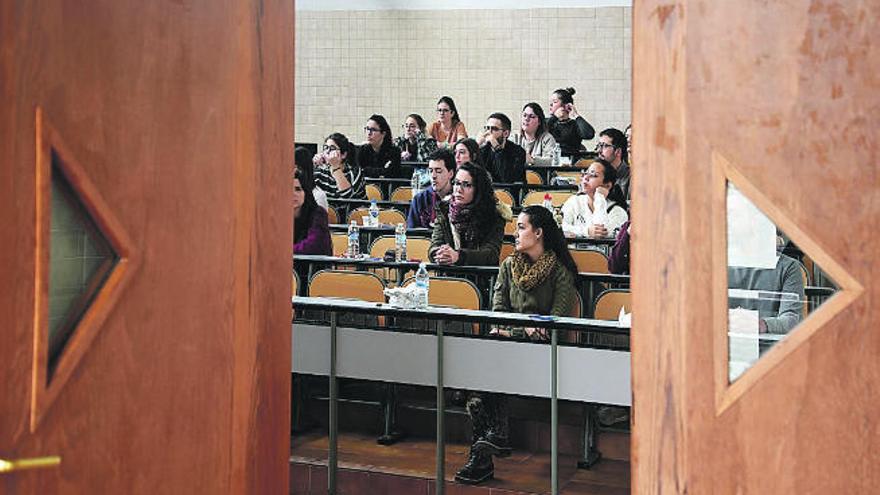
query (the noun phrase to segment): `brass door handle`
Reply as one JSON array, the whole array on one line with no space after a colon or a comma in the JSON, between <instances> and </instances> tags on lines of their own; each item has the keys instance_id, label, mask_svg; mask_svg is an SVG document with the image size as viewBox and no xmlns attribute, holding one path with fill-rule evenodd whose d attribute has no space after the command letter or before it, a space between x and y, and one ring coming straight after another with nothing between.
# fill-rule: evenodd
<instances>
[{"instance_id":1,"label":"brass door handle","mask_svg":"<svg viewBox=\"0 0 880 495\"><path fill-rule=\"evenodd\" d=\"M60 465L61 461L61 456L45 456L47 457L28 458L13 460L0 459L0 473L12 472L21 470L54 467Z\"/></svg>"}]
</instances>

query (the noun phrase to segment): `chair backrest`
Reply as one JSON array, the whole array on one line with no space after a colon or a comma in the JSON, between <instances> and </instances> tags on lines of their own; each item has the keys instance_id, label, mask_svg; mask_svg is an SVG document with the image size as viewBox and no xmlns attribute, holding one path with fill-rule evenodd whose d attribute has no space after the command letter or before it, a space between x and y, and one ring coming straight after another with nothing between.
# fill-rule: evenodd
<instances>
[{"instance_id":1,"label":"chair backrest","mask_svg":"<svg viewBox=\"0 0 880 495\"><path fill-rule=\"evenodd\" d=\"M494 194L498 201L509 206L514 207L514 200L512 195L507 190L501 189L494 189Z\"/></svg>"},{"instance_id":2,"label":"chair backrest","mask_svg":"<svg viewBox=\"0 0 880 495\"><path fill-rule=\"evenodd\" d=\"M511 220L509 220L505 223L504 234L507 235L513 235L516 230L517 218L515 215Z\"/></svg>"},{"instance_id":3,"label":"chair backrest","mask_svg":"<svg viewBox=\"0 0 880 495\"><path fill-rule=\"evenodd\" d=\"M429 300L429 304L439 306L445 306L463 309L472 309L476 310L481 309L480 294L479 290L473 282L465 279L449 277L432 277L430 281ZM474 323L471 327L472 334L479 335L479 323ZM408 278L402 286L406 286L414 282L414 278Z\"/></svg>"},{"instance_id":4,"label":"chair backrest","mask_svg":"<svg viewBox=\"0 0 880 495\"><path fill-rule=\"evenodd\" d=\"M429 255L428 255L431 244L431 240L426 238L419 238L407 237L407 257L411 259L429 262Z\"/></svg>"},{"instance_id":5,"label":"chair backrest","mask_svg":"<svg viewBox=\"0 0 880 495\"><path fill-rule=\"evenodd\" d=\"M397 225L398 223L402 223L406 224L406 218L401 211L394 209L380 209L379 214L379 223L387 225ZM348 221L349 223L353 220L357 221L358 225L363 225L363 218L369 215L369 208L362 208L364 207L355 209L350 212Z\"/></svg>"},{"instance_id":6,"label":"chair backrest","mask_svg":"<svg viewBox=\"0 0 880 495\"><path fill-rule=\"evenodd\" d=\"M338 213L336 209L332 207L328 207L327 211L328 217L328 223L331 224L338 224L339 222L339 217Z\"/></svg>"},{"instance_id":7,"label":"chair backrest","mask_svg":"<svg viewBox=\"0 0 880 495\"><path fill-rule=\"evenodd\" d=\"M540 174L532 170L526 170L526 180L527 184L531 184L538 185L543 184L543 180Z\"/></svg>"},{"instance_id":8,"label":"chair backrest","mask_svg":"<svg viewBox=\"0 0 880 495\"><path fill-rule=\"evenodd\" d=\"M383 201L383 195L381 190L379 186L368 182L365 186L365 190L366 194L368 200L372 200Z\"/></svg>"},{"instance_id":9,"label":"chair backrest","mask_svg":"<svg viewBox=\"0 0 880 495\"><path fill-rule=\"evenodd\" d=\"M513 242L502 242L500 250L499 259L499 263L511 255L515 252L515 246Z\"/></svg>"},{"instance_id":10,"label":"chair backrest","mask_svg":"<svg viewBox=\"0 0 880 495\"><path fill-rule=\"evenodd\" d=\"M413 196L412 192L412 188L407 186L400 186L395 189L391 194L390 201L396 201L400 202L405 201L411 201Z\"/></svg>"},{"instance_id":11,"label":"chair backrest","mask_svg":"<svg viewBox=\"0 0 880 495\"><path fill-rule=\"evenodd\" d=\"M523 199L522 204L523 206L536 205L542 205L545 194L549 193L551 196L551 201L554 207L559 207L572 195L572 191L529 191Z\"/></svg>"},{"instance_id":12,"label":"chair backrest","mask_svg":"<svg viewBox=\"0 0 880 495\"><path fill-rule=\"evenodd\" d=\"M597 298L594 308L594 319L605 320L618 320L621 306L627 313L631 313L630 291L623 289L610 289L602 292Z\"/></svg>"},{"instance_id":13,"label":"chair backrest","mask_svg":"<svg viewBox=\"0 0 880 495\"><path fill-rule=\"evenodd\" d=\"M575 162L573 166L581 168L589 168L589 166L596 160L593 158L582 158Z\"/></svg>"},{"instance_id":14,"label":"chair backrest","mask_svg":"<svg viewBox=\"0 0 880 495\"><path fill-rule=\"evenodd\" d=\"M385 285L379 277L374 274L366 272L331 270L321 270L314 274L309 284L309 297L332 297L356 299L373 302L385 302L384 291Z\"/></svg>"},{"instance_id":15,"label":"chair backrest","mask_svg":"<svg viewBox=\"0 0 880 495\"><path fill-rule=\"evenodd\" d=\"M605 255L598 251L590 250L568 249L574 260L579 272L606 273L610 273L608 269L608 261Z\"/></svg>"},{"instance_id":16,"label":"chair backrest","mask_svg":"<svg viewBox=\"0 0 880 495\"><path fill-rule=\"evenodd\" d=\"M342 232L332 232L331 235L332 251L332 255L339 256L343 255L347 252L348 246L348 237L346 233Z\"/></svg>"}]
</instances>

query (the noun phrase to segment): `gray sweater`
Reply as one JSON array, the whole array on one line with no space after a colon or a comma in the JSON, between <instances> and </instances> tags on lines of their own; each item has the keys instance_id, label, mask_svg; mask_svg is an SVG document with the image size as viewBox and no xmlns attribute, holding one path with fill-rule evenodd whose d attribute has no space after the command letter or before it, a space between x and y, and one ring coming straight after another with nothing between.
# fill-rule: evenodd
<instances>
[{"instance_id":1,"label":"gray sweater","mask_svg":"<svg viewBox=\"0 0 880 495\"><path fill-rule=\"evenodd\" d=\"M751 310L757 310L760 318L766 323L768 333L785 334L795 327L801 319L805 297L803 275L798 261L785 255L780 255L775 269L762 269L742 267L728 267L728 288L782 293L786 294L780 297L768 293L767 297L738 299L731 298L729 304L731 308L740 307Z\"/></svg>"}]
</instances>

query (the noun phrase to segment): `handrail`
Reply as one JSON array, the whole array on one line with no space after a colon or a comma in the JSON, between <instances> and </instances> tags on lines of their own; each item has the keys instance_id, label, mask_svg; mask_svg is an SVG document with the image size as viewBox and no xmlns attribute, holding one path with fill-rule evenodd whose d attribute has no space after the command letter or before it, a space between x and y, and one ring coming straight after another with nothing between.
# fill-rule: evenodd
<instances>
[{"instance_id":1,"label":"handrail","mask_svg":"<svg viewBox=\"0 0 880 495\"><path fill-rule=\"evenodd\" d=\"M515 313L458 309L451 312L449 308L431 307L424 309L395 308L387 304L343 299L293 296L292 305L295 310L317 310L330 312L330 387L329 420L330 424L328 470L328 493L335 494L338 465L338 451L337 418L338 390L336 386L337 356L337 313L341 312L388 316L425 318L442 322L449 321L472 321L479 320L494 324L546 328L550 329L551 377L551 493L558 494L558 389L557 370L558 330L583 330L587 328L596 331L617 334L629 334L629 328L623 328L616 322L567 317L553 317ZM437 373L436 381L438 405L437 410L437 438L436 493L445 494L445 474L444 470L445 442L444 436L445 426L443 399L443 323L437 326Z\"/></svg>"}]
</instances>

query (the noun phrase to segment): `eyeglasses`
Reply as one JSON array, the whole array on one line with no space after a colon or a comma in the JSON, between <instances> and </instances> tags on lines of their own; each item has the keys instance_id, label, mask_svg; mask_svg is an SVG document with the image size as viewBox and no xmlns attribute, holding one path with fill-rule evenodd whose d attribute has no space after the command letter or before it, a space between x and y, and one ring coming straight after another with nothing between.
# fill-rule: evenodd
<instances>
[{"instance_id":1,"label":"eyeglasses","mask_svg":"<svg viewBox=\"0 0 880 495\"><path fill-rule=\"evenodd\" d=\"M451 109L445 108L438 108L437 111L437 113L447 113L451 112Z\"/></svg>"},{"instance_id":2,"label":"eyeglasses","mask_svg":"<svg viewBox=\"0 0 880 495\"><path fill-rule=\"evenodd\" d=\"M536 119L538 118L538 116L534 114L530 114L524 113L522 114L522 118L527 120Z\"/></svg>"},{"instance_id":3,"label":"eyeglasses","mask_svg":"<svg viewBox=\"0 0 880 495\"><path fill-rule=\"evenodd\" d=\"M468 181L461 181L456 179L452 181L453 187L459 187L463 189L469 189L473 187L472 183Z\"/></svg>"},{"instance_id":4,"label":"eyeglasses","mask_svg":"<svg viewBox=\"0 0 880 495\"><path fill-rule=\"evenodd\" d=\"M581 175L584 177L595 178L599 178L600 177L598 173L592 171L586 170L581 172Z\"/></svg>"},{"instance_id":5,"label":"eyeglasses","mask_svg":"<svg viewBox=\"0 0 880 495\"><path fill-rule=\"evenodd\" d=\"M381 132L381 130L379 129L367 126L363 128L365 132L369 133L368 134Z\"/></svg>"},{"instance_id":6,"label":"eyeglasses","mask_svg":"<svg viewBox=\"0 0 880 495\"><path fill-rule=\"evenodd\" d=\"M487 131L496 132L503 131L504 129L494 126L489 126L487 125L483 127L484 131Z\"/></svg>"},{"instance_id":7,"label":"eyeglasses","mask_svg":"<svg viewBox=\"0 0 880 495\"><path fill-rule=\"evenodd\" d=\"M613 144L601 142L598 142L595 147L596 152L597 151L601 151L605 148L616 148Z\"/></svg>"},{"instance_id":8,"label":"eyeglasses","mask_svg":"<svg viewBox=\"0 0 880 495\"><path fill-rule=\"evenodd\" d=\"M334 151L339 151L340 149L339 147L331 145L325 145L323 146L322 147L322 152L326 153Z\"/></svg>"}]
</instances>

